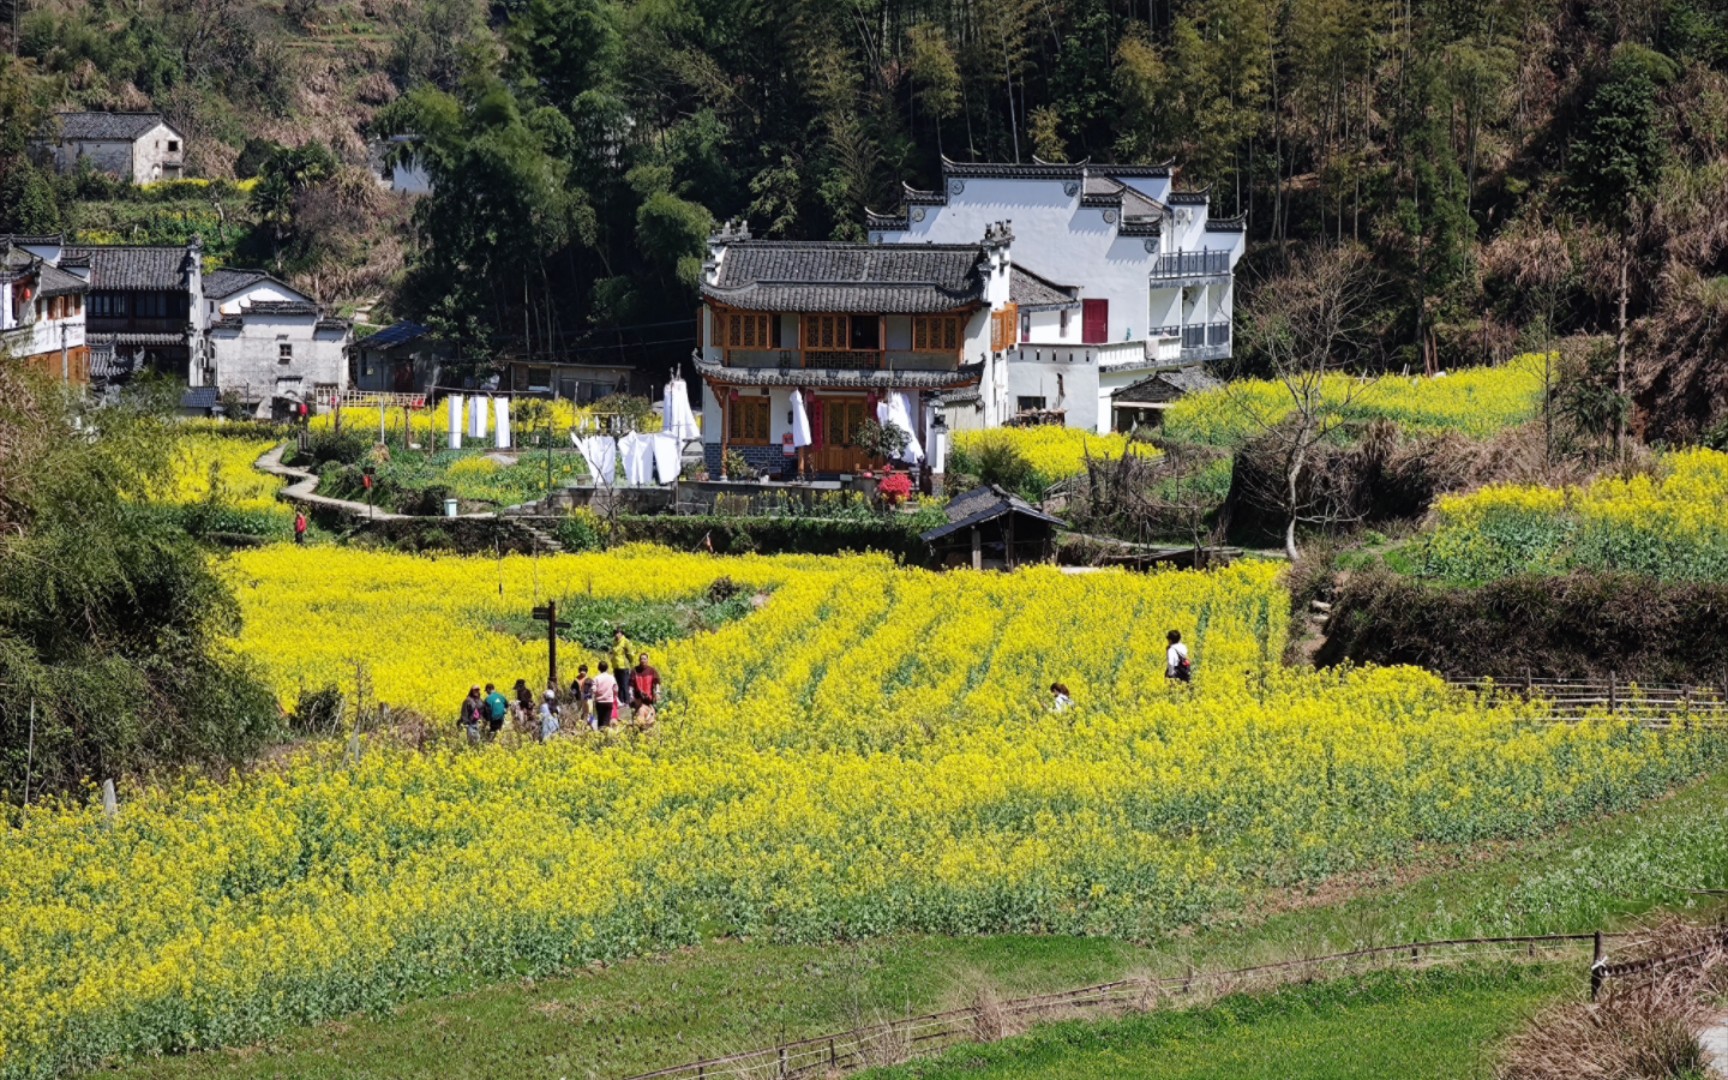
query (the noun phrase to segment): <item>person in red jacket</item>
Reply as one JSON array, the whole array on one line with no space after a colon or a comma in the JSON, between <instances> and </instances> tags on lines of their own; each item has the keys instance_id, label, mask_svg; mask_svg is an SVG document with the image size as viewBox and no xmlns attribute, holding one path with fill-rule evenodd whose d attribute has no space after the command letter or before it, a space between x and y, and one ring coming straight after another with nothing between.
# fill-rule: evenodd
<instances>
[{"instance_id":1,"label":"person in red jacket","mask_svg":"<svg viewBox=\"0 0 1728 1080\"><path fill-rule=\"evenodd\" d=\"M653 725L657 720L656 710L660 680L659 672L650 664L648 654L642 652L635 667L630 670L628 681L635 708L635 720L638 726L646 728Z\"/></svg>"},{"instance_id":2,"label":"person in red jacket","mask_svg":"<svg viewBox=\"0 0 1728 1080\"><path fill-rule=\"evenodd\" d=\"M309 521L303 511L297 510L294 521L294 534L296 544L304 545Z\"/></svg>"}]
</instances>

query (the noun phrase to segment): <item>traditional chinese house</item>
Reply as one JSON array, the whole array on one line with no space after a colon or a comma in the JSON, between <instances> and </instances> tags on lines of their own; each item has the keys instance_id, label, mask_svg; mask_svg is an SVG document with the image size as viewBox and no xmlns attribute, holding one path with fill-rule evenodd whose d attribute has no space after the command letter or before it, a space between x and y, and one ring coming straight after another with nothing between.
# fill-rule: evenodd
<instances>
[{"instance_id":1,"label":"traditional chinese house","mask_svg":"<svg viewBox=\"0 0 1728 1080\"><path fill-rule=\"evenodd\" d=\"M711 475L722 476L728 453L740 453L752 468L777 476L790 476L801 460L808 473L829 475L863 470L881 464L858 447L858 427L891 403L921 447L940 441L936 396L979 384L984 356L1013 340L1008 230L992 226L978 243L908 246L752 240L744 227L731 225L713 238L705 272L698 370L705 383L704 422L706 466Z\"/></svg>"}]
</instances>

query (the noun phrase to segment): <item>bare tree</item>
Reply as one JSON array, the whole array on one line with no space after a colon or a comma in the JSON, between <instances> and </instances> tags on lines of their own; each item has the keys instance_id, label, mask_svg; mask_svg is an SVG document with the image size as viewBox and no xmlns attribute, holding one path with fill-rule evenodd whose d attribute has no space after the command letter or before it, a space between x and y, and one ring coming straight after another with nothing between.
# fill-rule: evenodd
<instances>
[{"instance_id":1,"label":"bare tree","mask_svg":"<svg viewBox=\"0 0 1728 1080\"><path fill-rule=\"evenodd\" d=\"M1272 500L1285 520L1285 549L1291 560L1298 558L1297 525L1312 520L1330 520L1329 514L1314 515L1315 500L1303 482L1317 446L1339 426L1354 402L1371 391L1377 380L1369 377L1338 378L1359 362L1372 337L1365 322L1378 281L1366 249L1352 243L1302 254L1285 273L1258 292L1242 328L1246 351L1264 358L1288 399L1271 408L1231 383L1225 391L1235 410L1255 429L1278 462L1279 489Z\"/></svg>"}]
</instances>

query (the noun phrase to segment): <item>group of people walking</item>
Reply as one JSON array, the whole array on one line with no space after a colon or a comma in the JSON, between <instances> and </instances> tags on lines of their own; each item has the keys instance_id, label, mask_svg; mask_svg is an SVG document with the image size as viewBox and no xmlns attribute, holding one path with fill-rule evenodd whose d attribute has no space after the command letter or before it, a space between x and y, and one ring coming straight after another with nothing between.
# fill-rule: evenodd
<instances>
[{"instance_id":1,"label":"group of people walking","mask_svg":"<svg viewBox=\"0 0 1728 1080\"><path fill-rule=\"evenodd\" d=\"M551 684L537 697L524 679L517 679L509 697L499 691L494 683L471 687L460 708L458 722L471 744L493 740L513 716L518 729L531 734L539 741L547 741L568 726L598 731L630 725L645 731L657 722L657 708L661 699L661 679L647 652L638 651L620 628L614 628L612 646L606 657L596 661L591 675L590 663L581 663L567 689Z\"/></svg>"}]
</instances>

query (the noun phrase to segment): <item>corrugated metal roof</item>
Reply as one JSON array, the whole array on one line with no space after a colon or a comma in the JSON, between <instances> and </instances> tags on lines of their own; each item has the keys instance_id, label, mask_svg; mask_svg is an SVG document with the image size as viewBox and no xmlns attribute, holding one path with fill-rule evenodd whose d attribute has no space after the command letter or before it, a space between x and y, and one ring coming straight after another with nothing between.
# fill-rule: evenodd
<instances>
[{"instance_id":1,"label":"corrugated metal roof","mask_svg":"<svg viewBox=\"0 0 1728 1080\"><path fill-rule=\"evenodd\" d=\"M72 140L135 140L164 122L160 113L148 112L64 112L57 115L61 137Z\"/></svg>"},{"instance_id":2,"label":"corrugated metal roof","mask_svg":"<svg viewBox=\"0 0 1728 1080\"><path fill-rule=\"evenodd\" d=\"M984 288L976 267L984 255L980 247L965 245L883 245L801 242L743 241L727 245L717 283L703 288L706 297L737 307L755 311L877 313L902 314L948 311L982 301Z\"/></svg>"},{"instance_id":3,"label":"corrugated metal roof","mask_svg":"<svg viewBox=\"0 0 1728 1080\"><path fill-rule=\"evenodd\" d=\"M429 332L427 327L411 321L400 321L354 343L355 348L381 349L394 347L416 340Z\"/></svg>"},{"instance_id":4,"label":"corrugated metal roof","mask_svg":"<svg viewBox=\"0 0 1728 1080\"><path fill-rule=\"evenodd\" d=\"M219 406L220 398L218 388L210 386L188 388L183 394L180 403L180 408L184 410L211 410Z\"/></svg>"}]
</instances>

